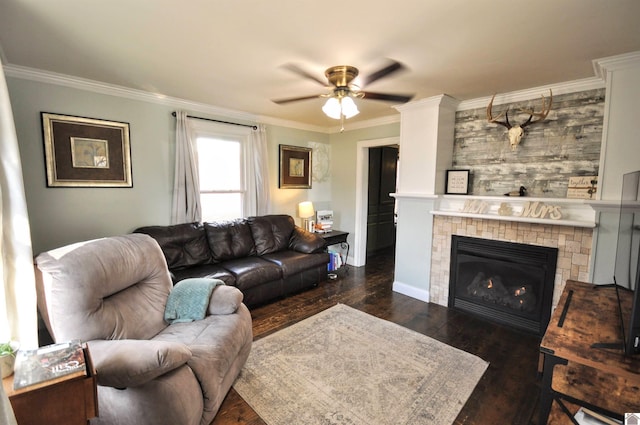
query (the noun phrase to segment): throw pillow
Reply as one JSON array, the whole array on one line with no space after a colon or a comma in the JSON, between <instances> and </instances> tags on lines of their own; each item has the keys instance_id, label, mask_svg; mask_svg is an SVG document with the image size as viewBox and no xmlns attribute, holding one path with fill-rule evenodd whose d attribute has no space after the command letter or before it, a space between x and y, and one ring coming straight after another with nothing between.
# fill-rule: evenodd
<instances>
[{"instance_id":1,"label":"throw pillow","mask_svg":"<svg viewBox=\"0 0 640 425\"><path fill-rule=\"evenodd\" d=\"M220 285L215 288L212 294L207 311L207 314L212 315L226 315L235 313L243 300L243 293L236 287Z\"/></svg>"}]
</instances>

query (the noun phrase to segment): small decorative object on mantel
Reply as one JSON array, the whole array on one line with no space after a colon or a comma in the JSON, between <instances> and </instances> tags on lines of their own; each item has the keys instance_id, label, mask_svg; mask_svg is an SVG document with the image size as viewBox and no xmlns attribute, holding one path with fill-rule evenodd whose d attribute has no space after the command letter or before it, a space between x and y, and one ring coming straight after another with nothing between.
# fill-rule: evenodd
<instances>
[{"instance_id":1,"label":"small decorative object on mantel","mask_svg":"<svg viewBox=\"0 0 640 425\"><path fill-rule=\"evenodd\" d=\"M469 199L465 201L462 211L463 213L478 214L485 214L489 210L490 206L488 202L477 199Z\"/></svg>"},{"instance_id":2,"label":"small decorative object on mantel","mask_svg":"<svg viewBox=\"0 0 640 425\"><path fill-rule=\"evenodd\" d=\"M576 199L592 199L597 191L597 176L575 176L569 178L567 193L567 198Z\"/></svg>"},{"instance_id":3,"label":"small decorative object on mantel","mask_svg":"<svg viewBox=\"0 0 640 425\"><path fill-rule=\"evenodd\" d=\"M524 128L528 126L545 120L551 108L553 97L551 89L550 90L550 96L548 106L544 94L542 97L542 112L534 112L534 109L520 109L519 112L529 114L529 118L522 124L510 124L508 117L508 109L494 118L492 115L492 107L495 96L495 93L487 107L487 120L489 123L493 123L505 126L508 130L508 136L512 152L515 151L525 133ZM504 116L505 118L504 122L498 120ZM538 119L533 120L533 116Z\"/></svg>"},{"instance_id":4,"label":"small decorative object on mantel","mask_svg":"<svg viewBox=\"0 0 640 425\"><path fill-rule=\"evenodd\" d=\"M534 201L536 202L526 202L523 206L522 210L519 216L525 218L547 219L557 220L561 219L563 215L560 205L549 205L542 202Z\"/></svg>"},{"instance_id":5,"label":"small decorative object on mantel","mask_svg":"<svg viewBox=\"0 0 640 425\"><path fill-rule=\"evenodd\" d=\"M527 189L523 186L519 186L521 187L517 190L511 191L507 193L504 194L504 196L520 196L518 197L526 196Z\"/></svg>"},{"instance_id":6,"label":"small decorative object on mantel","mask_svg":"<svg viewBox=\"0 0 640 425\"><path fill-rule=\"evenodd\" d=\"M513 214L513 210L511 206L508 203L505 202L501 203L498 210L498 214L502 216L510 216Z\"/></svg>"}]
</instances>

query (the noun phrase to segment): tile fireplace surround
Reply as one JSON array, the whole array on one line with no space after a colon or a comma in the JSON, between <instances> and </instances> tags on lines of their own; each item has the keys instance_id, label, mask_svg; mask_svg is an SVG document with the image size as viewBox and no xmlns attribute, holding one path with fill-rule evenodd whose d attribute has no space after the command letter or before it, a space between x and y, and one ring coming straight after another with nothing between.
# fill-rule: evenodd
<instances>
[{"instance_id":1,"label":"tile fireplace surround","mask_svg":"<svg viewBox=\"0 0 640 425\"><path fill-rule=\"evenodd\" d=\"M480 218L470 214L460 214L462 208L459 201L449 202L445 199L432 213L434 215L432 245L430 283L430 301L444 306L448 306L451 236L456 235L558 248L558 260L554 284L553 307L555 308L565 283L569 279L588 282L593 233L595 220L554 220L525 220L518 217L500 217L490 212ZM568 219L581 214L578 210L592 210L589 206L580 201L573 205L564 202L563 209L568 212ZM514 203L532 200L529 198L522 198ZM505 198L497 198L501 203Z\"/></svg>"}]
</instances>

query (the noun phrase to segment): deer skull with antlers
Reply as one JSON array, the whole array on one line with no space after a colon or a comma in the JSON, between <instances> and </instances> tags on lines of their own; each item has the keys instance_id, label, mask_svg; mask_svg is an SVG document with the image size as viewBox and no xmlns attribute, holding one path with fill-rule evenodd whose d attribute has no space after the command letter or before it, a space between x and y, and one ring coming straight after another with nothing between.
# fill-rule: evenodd
<instances>
[{"instance_id":1,"label":"deer skull with antlers","mask_svg":"<svg viewBox=\"0 0 640 425\"><path fill-rule=\"evenodd\" d=\"M535 112L534 109L520 109L519 112L529 114L529 118L522 124L511 125L508 118L508 109L494 118L492 115L492 105L495 97L495 93L487 107L487 122L498 124L505 126L508 130L508 136L512 152L516 149L525 133L524 128L529 125L543 121L547 116L550 111L553 98L551 89L548 105L544 95L542 95L542 112ZM505 118L504 122L498 120L504 116Z\"/></svg>"}]
</instances>

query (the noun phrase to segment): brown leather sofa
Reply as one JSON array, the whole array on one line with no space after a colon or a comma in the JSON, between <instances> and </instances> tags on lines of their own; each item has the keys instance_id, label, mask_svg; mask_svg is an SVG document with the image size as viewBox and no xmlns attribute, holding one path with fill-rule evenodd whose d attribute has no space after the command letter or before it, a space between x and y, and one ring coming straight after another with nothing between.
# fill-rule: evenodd
<instances>
[{"instance_id":1,"label":"brown leather sofa","mask_svg":"<svg viewBox=\"0 0 640 425\"><path fill-rule=\"evenodd\" d=\"M138 228L133 233L146 233L158 242L165 256L174 284L186 278L198 277L215 278L241 290L244 295L244 303L251 307L315 286L326 278L329 257L325 250L325 239L296 226L292 217L287 215L265 215L220 222L190 223L166 226L149 226Z\"/></svg>"}]
</instances>

